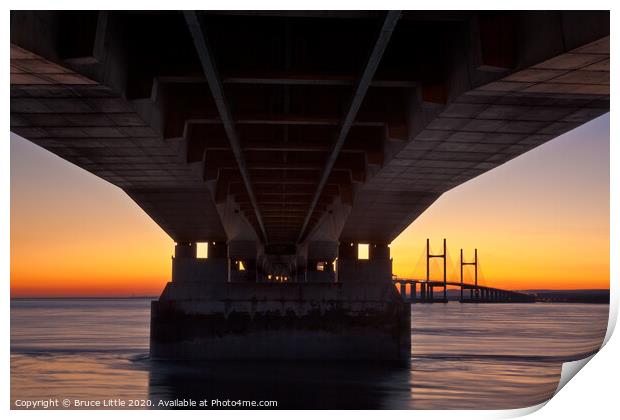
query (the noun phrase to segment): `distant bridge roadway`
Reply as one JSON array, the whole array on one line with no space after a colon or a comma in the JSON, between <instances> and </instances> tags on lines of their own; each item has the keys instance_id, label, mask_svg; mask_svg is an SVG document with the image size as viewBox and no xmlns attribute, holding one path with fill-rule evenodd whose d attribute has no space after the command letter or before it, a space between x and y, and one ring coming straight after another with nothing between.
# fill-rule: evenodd
<instances>
[{"instance_id":1,"label":"distant bridge roadway","mask_svg":"<svg viewBox=\"0 0 620 420\"><path fill-rule=\"evenodd\" d=\"M467 283L447 281L432 281L409 279L394 279L393 281L404 300L411 303L430 303L447 302L447 297L445 291L442 295L435 297L435 288L442 288L442 293L447 286L456 286L461 288L461 292L460 301L466 303L484 303L521 302L535 302L535 296L520 292Z\"/></svg>"}]
</instances>

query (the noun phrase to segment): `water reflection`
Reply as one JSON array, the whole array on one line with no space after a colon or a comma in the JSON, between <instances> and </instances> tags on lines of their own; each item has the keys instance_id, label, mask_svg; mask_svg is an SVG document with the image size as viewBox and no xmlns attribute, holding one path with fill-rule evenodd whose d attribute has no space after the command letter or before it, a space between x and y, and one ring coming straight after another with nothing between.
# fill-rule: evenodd
<instances>
[{"instance_id":1,"label":"water reflection","mask_svg":"<svg viewBox=\"0 0 620 420\"><path fill-rule=\"evenodd\" d=\"M552 397L558 382L562 361L581 359L599 348L607 327L608 305L546 304L461 305L457 303L443 305L412 305L412 361L409 367L360 363L193 363L173 363L148 360L149 321L149 300L68 300L11 301L11 400L59 398L92 399L152 399L154 403L178 399L277 400L278 408L433 409L486 409L519 408L536 404Z\"/></svg>"},{"instance_id":2,"label":"water reflection","mask_svg":"<svg viewBox=\"0 0 620 420\"><path fill-rule=\"evenodd\" d=\"M410 368L406 366L386 364L332 363L299 363L287 362L259 363L243 362L191 363L153 361L149 363L149 398L156 404L161 400L168 401L177 399L210 400L277 400L279 409L360 409L409 408L411 386Z\"/></svg>"}]
</instances>

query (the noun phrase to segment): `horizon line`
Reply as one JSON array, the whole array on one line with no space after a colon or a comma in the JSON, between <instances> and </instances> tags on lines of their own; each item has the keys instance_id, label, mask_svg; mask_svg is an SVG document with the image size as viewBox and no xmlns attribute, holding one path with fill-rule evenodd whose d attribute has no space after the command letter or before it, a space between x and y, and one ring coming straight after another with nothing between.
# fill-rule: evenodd
<instances>
[{"instance_id":1,"label":"horizon line","mask_svg":"<svg viewBox=\"0 0 620 420\"><path fill-rule=\"evenodd\" d=\"M66 296L44 295L34 295L32 296L11 296L9 300L32 299L148 299L158 299L160 295L100 295L102 296L94 295L74 295ZM547 288L543 289L515 289L510 291L523 292L540 292L544 291L565 292L594 291L604 291L609 292L611 288L592 288L570 289L550 289ZM457 290L455 289L447 289L450 290Z\"/></svg>"}]
</instances>

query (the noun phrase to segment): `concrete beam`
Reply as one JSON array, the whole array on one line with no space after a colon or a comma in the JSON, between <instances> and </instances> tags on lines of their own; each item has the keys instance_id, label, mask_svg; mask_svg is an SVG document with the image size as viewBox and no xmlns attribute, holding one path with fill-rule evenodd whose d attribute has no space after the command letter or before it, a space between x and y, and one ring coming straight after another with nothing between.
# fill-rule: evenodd
<instances>
[{"instance_id":1,"label":"concrete beam","mask_svg":"<svg viewBox=\"0 0 620 420\"><path fill-rule=\"evenodd\" d=\"M261 233L264 241L268 240L267 233L265 229L259 207L254 193L252 184L235 126L233 118L223 92L223 87L220 80L215 63L211 54L206 40L206 36L196 11L184 11L184 15L191 34L207 80L218 109L221 121L224 126L227 135L234 155L238 165L240 173L253 206L257 221L260 227Z\"/></svg>"},{"instance_id":2,"label":"concrete beam","mask_svg":"<svg viewBox=\"0 0 620 420\"><path fill-rule=\"evenodd\" d=\"M313 199L302 227L299 234L298 242L300 242L304 236L306 229L329 176L335 164L345 140L361 106L368 89L391 37L393 31L401 15L400 11L389 11L386 15L382 28L363 71L348 109L341 124L339 132L324 168Z\"/></svg>"}]
</instances>

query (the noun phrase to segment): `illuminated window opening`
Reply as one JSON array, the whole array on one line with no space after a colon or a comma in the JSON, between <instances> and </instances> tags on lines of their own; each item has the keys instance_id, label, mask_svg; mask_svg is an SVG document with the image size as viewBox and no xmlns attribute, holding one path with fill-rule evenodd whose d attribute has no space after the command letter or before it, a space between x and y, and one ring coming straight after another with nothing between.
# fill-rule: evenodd
<instances>
[{"instance_id":1,"label":"illuminated window opening","mask_svg":"<svg viewBox=\"0 0 620 420\"><path fill-rule=\"evenodd\" d=\"M369 244L360 244L362 243L358 244L358 259L363 260L368 260L369 258Z\"/></svg>"},{"instance_id":2,"label":"illuminated window opening","mask_svg":"<svg viewBox=\"0 0 620 420\"><path fill-rule=\"evenodd\" d=\"M200 259L204 259L208 258L208 242L199 242L197 243L196 244L196 258Z\"/></svg>"},{"instance_id":3,"label":"illuminated window opening","mask_svg":"<svg viewBox=\"0 0 620 420\"><path fill-rule=\"evenodd\" d=\"M236 260L236 264L237 266L239 271L244 271L246 270L244 265L242 261L238 260L237 262Z\"/></svg>"},{"instance_id":4,"label":"illuminated window opening","mask_svg":"<svg viewBox=\"0 0 620 420\"><path fill-rule=\"evenodd\" d=\"M324 271L325 267L325 263L323 262L317 262L316 269L316 270L321 272Z\"/></svg>"}]
</instances>

